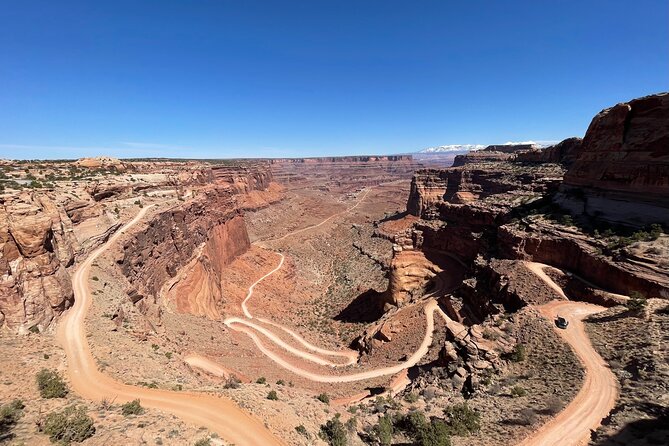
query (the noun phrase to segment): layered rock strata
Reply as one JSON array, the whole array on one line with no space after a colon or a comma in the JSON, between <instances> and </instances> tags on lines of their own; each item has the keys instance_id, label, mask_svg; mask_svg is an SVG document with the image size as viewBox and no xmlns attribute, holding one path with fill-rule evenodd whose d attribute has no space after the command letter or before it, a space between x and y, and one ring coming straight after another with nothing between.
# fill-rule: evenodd
<instances>
[{"instance_id":1,"label":"layered rock strata","mask_svg":"<svg viewBox=\"0 0 669 446\"><path fill-rule=\"evenodd\" d=\"M30 329L42 330L49 326L52 320L72 303L73 293L69 275L66 270L74 261L78 243L72 232L72 222L63 208L57 206L47 194L23 194L11 200L0 203L0 328L5 325L10 329L23 333Z\"/></svg>"},{"instance_id":2,"label":"layered rock strata","mask_svg":"<svg viewBox=\"0 0 669 446\"><path fill-rule=\"evenodd\" d=\"M565 175L560 194L557 198L558 203L575 214L585 214L609 222L641 227L652 223L669 224L669 124L669 92L632 100L604 110L595 116L586 133L578 156Z\"/></svg>"}]
</instances>

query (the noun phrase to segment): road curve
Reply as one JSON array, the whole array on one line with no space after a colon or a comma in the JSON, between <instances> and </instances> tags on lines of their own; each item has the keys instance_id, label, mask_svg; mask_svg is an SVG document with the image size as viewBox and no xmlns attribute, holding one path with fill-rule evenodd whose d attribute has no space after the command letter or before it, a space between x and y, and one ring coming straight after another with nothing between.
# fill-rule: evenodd
<instances>
[{"instance_id":1,"label":"road curve","mask_svg":"<svg viewBox=\"0 0 669 446\"><path fill-rule=\"evenodd\" d=\"M138 222L152 206L146 206L130 222L125 225L104 244L95 250L76 270L72 278L75 300L74 305L70 308L58 327L58 338L66 353L70 383L74 391L85 398L98 401L105 399L119 403L140 399L143 406L162 410L194 424L204 426L217 433L226 440L239 445L279 445L284 444L267 430L262 423L237 407L232 401L214 396L189 392L175 392L158 389L151 389L123 384L100 372L92 355L86 337L84 321L92 300L88 282L90 267L97 258L129 228Z\"/></svg>"},{"instance_id":2,"label":"road curve","mask_svg":"<svg viewBox=\"0 0 669 446\"><path fill-rule=\"evenodd\" d=\"M435 310L440 316L448 318L439 309L437 302L434 299L425 304L424 311L426 318L426 330L424 338L418 349L405 361L397 365L379 368L367 371L343 375L330 375L311 372L303 369L293 364L265 346L255 332L245 325L236 326L234 321L228 325L234 329L245 333L252 339L260 351L278 365L300 376L316 382L335 383L341 383L359 381L398 373L417 364L420 360L427 352L432 341L434 328L434 314ZM271 341L277 344L280 340L270 332L260 332Z\"/></svg>"},{"instance_id":3,"label":"road curve","mask_svg":"<svg viewBox=\"0 0 669 446\"><path fill-rule=\"evenodd\" d=\"M582 320L589 315L603 311L605 308L588 303L568 301L553 301L537 308L543 316L553 323L558 314L568 319L570 325L564 330L553 328L573 350L585 369L585 375L582 387L576 396L565 409L520 443L520 446L562 446L587 444L590 437L590 431L597 428L614 407L618 392L617 380L606 363L594 349L586 333ZM529 269L534 272L551 287L559 289L564 296L562 289L542 271L545 265L526 262Z\"/></svg>"}]
</instances>

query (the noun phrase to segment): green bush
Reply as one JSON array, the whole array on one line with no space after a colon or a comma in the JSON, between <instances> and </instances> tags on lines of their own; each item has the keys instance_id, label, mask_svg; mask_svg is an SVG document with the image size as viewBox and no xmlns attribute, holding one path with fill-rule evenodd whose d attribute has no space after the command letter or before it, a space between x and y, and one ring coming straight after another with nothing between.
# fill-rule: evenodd
<instances>
[{"instance_id":1,"label":"green bush","mask_svg":"<svg viewBox=\"0 0 669 446\"><path fill-rule=\"evenodd\" d=\"M647 301L646 297L642 294L636 291L632 291L629 296L630 298L626 301L625 306L631 311L640 312L647 306Z\"/></svg>"},{"instance_id":2,"label":"green bush","mask_svg":"<svg viewBox=\"0 0 669 446\"><path fill-rule=\"evenodd\" d=\"M480 429L480 414L472 409L465 403L461 403L446 408L444 412L447 418L447 423L451 435L456 436L466 436L472 433L477 433Z\"/></svg>"},{"instance_id":3,"label":"green bush","mask_svg":"<svg viewBox=\"0 0 669 446\"><path fill-rule=\"evenodd\" d=\"M41 397L46 398L64 398L68 393L68 387L60 375L55 371L46 369L42 369L37 375L36 379Z\"/></svg>"},{"instance_id":4,"label":"green bush","mask_svg":"<svg viewBox=\"0 0 669 446\"><path fill-rule=\"evenodd\" d=\"M522 387L518 385L516 385L511 389L511 393L512 397L522 397L527 395L527 391Z\"/></svg>"},{"instance_id":5,"label":"green bush","mask_svg":"<svg viewBox=\"0 0 669 446\"><path fill-rule=\"evenodd\" d=\"M347 437L347 431L343 423L341 422L339 413L333 419L329 420L326 424L322 425L319 433L319 437L331 446L345 446L348 444Z\"/></svg>"},{"instance_id":6,"label":"green bush","mask_svg":"<svg viewBox=\"0 0 669 446\"><path fill-rule=\"evenodd\" d=\"M526 358L526 349L524 345L519 343L514 347L514 348L513 352L509 355L510 360L514 362L521 362L525 360Z\"/></svg>"},{"instance_id":7,"label":"green bush","mask_svg":"<svg viewBox=\"0 0 669 446\"><path fill-rule=\"evenodd\" d=\"M295 427L295 431L306 438L310 438L310 436L307 430L304 425L300 425Z\"/></svg>"},{"instance_id":8,"label":"green bush","mask_svg":"<svg viewBox=\"0 0 669 446\"><path fill-rule=\"evenodd\" d=\"M425 426L418 436L417 439L420 446L451 446L449 431L449 427L442 420L433 420L432 422Z\"/></svg>"},{"instance_id":9,"label":"green bush","mask_svg":"<svg viewBox=\"0 0 669 446\"><path fill-rule=\"evenodd\" d=\"M411 403L415 403L418 401L419 397L419 395L418 394L414 392L409 392L411 393L407 393L404 398L406 402Z\"/></svg>"},{"instance_id":10,"label":"green bush","mask_svg":"<svg viewBox=\"0 0 669 446\"><path fill-rule=\"evenodd\" d=\"M144 408L141 406L139 398L134 400L126 403L121 406L122 413L124 416L135 415L139 415L144 413Z\"/></svg>"},{"instance_id":11,"label":"green bush","mask_svg":"<svg viewBox=\"0 0 669 446\"><path fill-rule=\"evenodd\" d=\"M23 415L22 409L25 407L22 401L17 398L10 403L2 406L0 406L0 443L4 437L10 433L12 429Z\"/></svg>"},{"instance_id":12,"label":"green bush","mask_svg":"<svg viewBox=\"0 0 669 446\"><path fill-rule=\"evenodd\" d=\"M406 434L411 437L417 437L427 426L428 422L423 412L416 410L410 412L407 414L398 416L395 420L395 426Z\"/></svg>"},{"instance_id":13,"label":"green bush","mask_svg":"<svg viewBox=\"0 0 669 446\"><path fill-rule=\"evenodd\" d=\"M41 430L48 436L52 442L56 442L67 445L73 442L81 442L92 436L95 432L93 419L86 414L86 407L81 407L70 406L60 411L54 412L46 416Z\"/></svg>"},{"instance_id":14,"label":"green bush","mask_svg":"<svg viewBox=\"0 0 669 446\"><path fill-rule=\"evenodd\" d=\"M378 424L374 426L373 431L377 439L381 445L385 446L389 446L392 444L392 440L394 431L394 428L391 417L387 415L380 418Z\"/></svg>"},{"instance_id":15,"label":"green bush","mask_svg":"<svg viewBox=\"0 0 669 446\"><path fill-rule=\"evenodd\" d=\"M266 399L271 400L275 401L279 399L276 391L274 390L270 390L272 391L268 392Z\"/></svg>"},{"instance_id":16,"label":"green bush","mask_svg":"<svg viewBox=\"0 0 669 446\"><path fill-rule=\"evenodd\" d=\"M256 383L259 384L266 384L266 379L265 377L261 377L257 379Z\"/></svg>"},{"instance_id":17,"label":"green bush","mask_svg":"<svg viewBox=\"0 0 669 446\"><path fill-rule=\"evenodd\" d=\"M194 443L194 446L211 446L211 440L208 438L203 438Z\"/></svg>"},{"instance_id":18,"label":"green bush","mask_svg":"<svg viewBox=\"0 0 669 446\"><path fill-rule=\"evenodd\" d=\"M329 404L330 402L330 396L325 393L321 393L315 398L317 399L325 404Z\"/></svg>"}]
</instances>

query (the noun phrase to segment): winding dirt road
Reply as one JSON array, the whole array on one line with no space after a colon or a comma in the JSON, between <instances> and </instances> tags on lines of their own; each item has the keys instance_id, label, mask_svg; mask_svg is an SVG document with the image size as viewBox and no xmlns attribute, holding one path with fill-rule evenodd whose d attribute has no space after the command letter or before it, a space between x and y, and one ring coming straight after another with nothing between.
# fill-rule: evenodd
<instances>
[{"instance_id":1,"label":"winding dirt road","mask_svg":"<svg viewBox=\"0 0 669 446\"><path fill-rule=\"evenodd\" d=\"M605 310L604 307L581 302L565 301L553 301L547 304L537 307L543 316L552 322L560 315L570 322L566 330L554 329L572 349L581 362L585 370L585 375L582 387L576 396L565 409L522 442L520 446L559 446L587 444L591 429L596 429L613 408L618 394L618 387L616 378L600 355L595 351L585 331L582 320L589 315ZM564 297L564 291L542 270L546 265L526 261L527 267Z\"/></svg>"},{"instance_id":2,"label":"winding dirt road","mask_svg":"<svg viewBox=\"0 0 669 446\"><path fill-rule=\"evenodd\" d=\"M129 228L138 222L152 206L146 206L130 222L125 225L104 244L95 250L76 270L72 279L75 302L59 325L58 337L66 353L70 383L74 391L85 398L98 401L105 399L119 403L140 399L143 406L162 410L173 414L184 420L206 427L216 432L228 441L241 445L279 445L284 444L269 432L260 421L239 409L232 401L214 396L189 392L176 392L132 386L121 383L100 372L90 351L85 332L84 321L92 300L88 282L90 268L95 260Z\"/></svg>"}]
</instances>

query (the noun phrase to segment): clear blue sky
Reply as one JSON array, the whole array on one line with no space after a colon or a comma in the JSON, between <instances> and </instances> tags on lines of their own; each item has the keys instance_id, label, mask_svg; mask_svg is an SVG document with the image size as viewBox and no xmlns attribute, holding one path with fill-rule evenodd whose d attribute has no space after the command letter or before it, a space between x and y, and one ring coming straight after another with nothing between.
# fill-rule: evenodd
<instances>
[{"instance_id":1,"label":"clear blue sky","mask_svg":"<svg viewBox=\"0 0 669 446\"><path fill-rule=\"evenodd\" d=\"M194 157L299 156L409 152L436 145L463 143L487 144L523 140L555 140L583 134L592 117L601 109L632 98L669 89L669 4L666 0L490 1L319 1L185 0L43 1L4 1L0 10L0 158L34 158L77 157L87 155Z\"/></svg>"}]
</instances>

